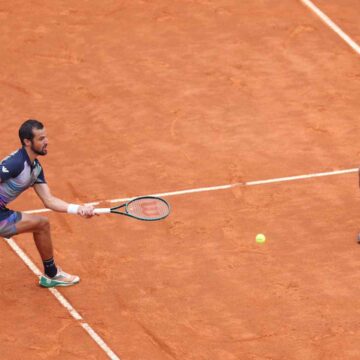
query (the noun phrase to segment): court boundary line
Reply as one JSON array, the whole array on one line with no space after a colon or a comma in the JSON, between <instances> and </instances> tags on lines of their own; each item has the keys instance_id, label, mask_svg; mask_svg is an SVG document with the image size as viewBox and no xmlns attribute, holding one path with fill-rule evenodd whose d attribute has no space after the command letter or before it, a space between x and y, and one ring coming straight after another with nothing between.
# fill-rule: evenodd
<instances>
[{"instance_id":1,"label":"court boundary line","mask_svg":"<svg viewBox=\"0 0 360 360\"><path fill-rule=\"evenodd\" d=\"M236 187L247 186L253 186L292 181L309 179L321 177L332 176L353 173L358 172L360 168L349 168L351 169L336 170L325 172L315 173L285 177L262 180L258 180L246 182L239 182L230 184L208 187L196 188L170 192L150 194L121 198L107 200L103 201L110 204L120 202L125 202L135 198L139 196L159 196L161 197L174 196L195 193L215 191L231 189ZM41 209L38 209L22 211L25 213L32 214L47 212L51 212L52 210L45 208ZM101 203L101 201L96 201L85 204L95 206Z\"/></svg>"},{"instance_id":2,"label":"court boundary line","mask_svg":"<svg viewBox=\"0 0 360 360\"><path fill-rule=\"evenodd\" d=\"M55 288L47 288L64 308L68 311L75 321L85 330L92 339L105 353L111 360L121 360L115 353L96 332L84 319L79 313L63 295ZM3 238L9 246L20 258L34 274L39 277L43 274L38 268L33 262L19 246L13 238Z\"/></svg>"},{"instance_id":3,"label":"court boundary line","mask_svg":"<svg viewBox=\"0 0 360 360\"><path fill-rule=\"evenodd\" d=\"M360 55L360 46L335 23L321 10L311 1L309 0L299 0L306 6L314 13L332 30L344 41L358 54Z\"/></svg>"}]
</instances>

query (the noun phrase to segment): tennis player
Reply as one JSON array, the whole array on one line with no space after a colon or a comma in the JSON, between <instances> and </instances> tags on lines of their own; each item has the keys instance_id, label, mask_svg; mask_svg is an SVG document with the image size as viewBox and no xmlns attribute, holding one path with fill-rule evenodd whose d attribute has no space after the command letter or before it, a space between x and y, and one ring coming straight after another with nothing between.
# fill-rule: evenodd
<instances>
[{"instance_id":1,"label":"tennis player","mask_svg":"<svg viewBox=\"0 0 360 360\"><path fill-rule=\"evenodd\" d=\"M33 233L33 237L44 266L44 273L39 280L40 285L45 287L64 286L70 286L76 284L80 281L79 277L65 272L55 264L50 229L49 221L47 217L19 212L8 209L6 206L28 188L33 187L35 191L46 207L54 211L76 214L86 218L92 217L94 213L92 206L70 204L52 195L46 182L43 169L37 157L47 155L48 140L45 128L42 123L36 120L27 120L21 126L19 130L19 136L22 146L20 149L14 152L0 162L0 236L8 238L14 235L27 232Z\"/></svg>"}]
</instances>

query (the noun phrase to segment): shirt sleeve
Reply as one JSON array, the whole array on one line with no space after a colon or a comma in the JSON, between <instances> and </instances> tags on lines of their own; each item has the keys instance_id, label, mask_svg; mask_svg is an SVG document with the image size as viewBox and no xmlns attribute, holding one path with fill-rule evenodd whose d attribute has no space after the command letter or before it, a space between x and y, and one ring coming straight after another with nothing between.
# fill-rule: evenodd
<instances>
[{"instance_id":1,"label":"shirt sleeve","mask_svg":"<svg viewBox=\"0 0 360 360\"><path fill-rule=\"evenodd\" d=\"M41 184L46 183L46 181L44 173L43 168L41 168L41 171L35 182L35 184Z\"/></svg>"},{"instance_id":2,"label":"shirt sleeve","mask_svg":"<svg viewBox=\"0 0 360 360\"><path fill-rule=\"evenodd\" d=\"M4 182L12 178L16 177L23 171L24 167L24 166L23 162L19 161L16 160L10 157L10 158L3 160L0 165L0 178L1 182Z\"/></svg>"}]
</instances>

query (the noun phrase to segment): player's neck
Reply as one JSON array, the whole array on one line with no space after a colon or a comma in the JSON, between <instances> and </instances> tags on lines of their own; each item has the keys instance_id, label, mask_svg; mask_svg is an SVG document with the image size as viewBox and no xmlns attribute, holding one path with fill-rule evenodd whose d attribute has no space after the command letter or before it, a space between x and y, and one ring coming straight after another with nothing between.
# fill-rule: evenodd
<instances>
[{"instance_id":1,"label":"player's neck","mask_svg":"<svg viewBox=\"0 0 360 360\"><path fill-rule=\"evenodd\" d=\"M34 161L39 155L32 151L31 148L29 148L25 146L24 148L27 153L31 163L32 165L34 162Z\"/></svg>"}]
</instances>

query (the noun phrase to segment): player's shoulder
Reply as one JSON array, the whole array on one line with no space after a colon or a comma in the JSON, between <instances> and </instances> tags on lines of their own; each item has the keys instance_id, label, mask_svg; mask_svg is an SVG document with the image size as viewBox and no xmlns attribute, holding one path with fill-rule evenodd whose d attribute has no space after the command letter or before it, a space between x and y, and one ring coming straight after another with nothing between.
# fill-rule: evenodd
<instances>
[{"instance_id":1,"label":"player's shoulder","mask_svg":"<svg viewBox=\"0 0 360 360\"><path fill-rule=\"evenodd\" d=\"M24 154L25 150L21 148L13 152L0 161L0 165L2 166L2 170L3 172L10 171L16 171L16 170L20 172L24 169L24 165L27 160L26 155L27 154Z\"/></svg>"}]
</instances>

